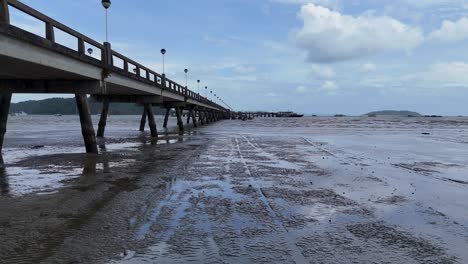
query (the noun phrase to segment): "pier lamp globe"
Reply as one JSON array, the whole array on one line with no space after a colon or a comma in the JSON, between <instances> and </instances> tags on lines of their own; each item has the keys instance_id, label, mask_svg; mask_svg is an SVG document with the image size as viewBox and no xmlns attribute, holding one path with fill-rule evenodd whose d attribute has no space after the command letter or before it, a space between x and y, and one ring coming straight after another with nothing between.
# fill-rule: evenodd
<instances>
[{"instance_id":1,"label":"pier lamp globe","mask_svg":"<svg viewBox=\"0 0 468 264\"><path fill-rule=\"evenodd\" d=\"M93 51L93 49L92 48L88 48L87 51L89 55L92 55Z\"/></svg>"},{"instance_id":2,"label":"pier lamp globe","mask_svg":"<svg viewBox=\"0 0 468 264\"><path fill-rule=\"evenodd\" d=\"M109 0L102 0L102 6L106 9L108 9L111 5L111 1Z\"/></svg>"}]
</instances>

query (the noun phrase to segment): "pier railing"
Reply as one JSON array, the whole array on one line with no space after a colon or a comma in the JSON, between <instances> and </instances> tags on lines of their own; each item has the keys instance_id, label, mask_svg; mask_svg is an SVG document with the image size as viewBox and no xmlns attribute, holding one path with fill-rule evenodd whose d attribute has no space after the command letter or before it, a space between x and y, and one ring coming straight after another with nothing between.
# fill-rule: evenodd
<instances>
[{"instance_id":1,"label":"pier railing","mask_svg":"<svg viewBox=\"0 0 468 264\"><path fill-rule=\"evenodd\" d=\"M54 50L71 55L77 58L93 64L98 65L110 72L114 72L159 88L185 97L185 100L190 99L218 108L223 109L225 108L215 103L168 78L164 74L160 74L129 58L111 49L110 43L100 43L43 14L32 8L16 0L0 0L0 26L4 27L6 26L15 29L12 31L24 30L16 27L10 23L10 6L45 23L45 39L50 43L34 43L39 45L52 43L54 45L41 45ZM55 29L57 29L77 39L76 45L76 49L72 49L61 44L56 41L55 34ZM101 58L95 58L87 54L86 46L90 46L100 51ZM122 61L122 65L115 65L117 60Z\"/></svg>"}]
</instances>

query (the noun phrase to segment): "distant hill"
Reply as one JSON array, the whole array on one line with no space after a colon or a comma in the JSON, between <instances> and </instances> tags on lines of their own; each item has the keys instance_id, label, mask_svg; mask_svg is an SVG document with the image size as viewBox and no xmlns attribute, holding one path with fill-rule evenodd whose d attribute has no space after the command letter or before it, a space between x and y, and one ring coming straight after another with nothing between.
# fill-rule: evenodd
<instances>
[{"instance_id":1,"label":"distant hill","mask_svg":"<svg viewBox=\"0 0 468 264\"><path fill-rule=\"evenodd\" d=\"M402 111L388 110L385 110L381 111L376 111L365 114L365 115L370 116L392 116L411 117L418 117L422 116L422 115L416 112L410 111Z\"/></svg>"},{"instance_id":2,"label":"distant hill","mask_svg":"<svg viewBox=\"0 0 468 264\"><path fill-rule=\"evenodd\" d=\"M50 98L52 99L47 99L35 101L27 101L16 103L12 103L10 107L10 113L17 113L24 112L30 115L53 115L57 114L66 115L72 115L77 114L75 98ZM114 115L141 115L143 110L142 106L139 106L133 103L111 103L109 109L109 114ZM88 99L90 109L92 114L100 114L102 106L102 103L92 101ZM165 109L154 108L155 114L161 114L165 113Z\"/></svg>"}]
</instances>

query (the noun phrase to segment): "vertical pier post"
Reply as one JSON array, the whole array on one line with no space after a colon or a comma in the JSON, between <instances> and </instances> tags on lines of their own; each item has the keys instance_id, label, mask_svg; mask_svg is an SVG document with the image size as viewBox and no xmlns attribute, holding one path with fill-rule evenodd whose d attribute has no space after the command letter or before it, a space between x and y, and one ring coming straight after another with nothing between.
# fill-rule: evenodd
<instances>
[{"instance_id":1,"label":"vertical pier post","mask_svg":"<svg viewBox=\"0 0 468 264\"><path fill-rule=\"evenodd\" d=\"M0 23L10 24L9 8L8 3L6 0L0 0Z\"/></svg>"},{"instance_id":2,"label":"vertical pier post","mask_svg":"<svg viewBox=\"0 0 468 264\"><path fill-rule=\"evenodd\" d=\"M170 108L166 108L166 113L165 115L163 127L166 128L167 128L168 120L170 112Z\"/></svg>"},{"instance_id":3,"label":"vertical pier post","mask_svg":"<svg viewBox=\"0 0 468 264\"><path fill-rule=\"evenodd\" d=\"M82 129L82 133L87 153L93 153L97 154L98 152L95 133L93 126L87 98L86 94L75 94L75 98L80 118L81 127Z\"/></svg>"},{"instance_id":4,"label":"vertical pier post","mask_svg":"<svg viewBox=\"0 0 468 264\"><path fill-rule=\"evenodd\" d=\"M196 113L195 115L196 111L195 112L193 108L192 108L190 110L190 116L191 114L193 124L195 128L198 127L197 119L196 118Z\"/></svg>"},{"instance_id":5,"label":"vertical pier post","mask_svg":"<svg viewBox=\"0 0 468 264\"><path fill-rule=\"evenodd\" d=\"M201 125L205 125L204 116L203 118L203 113L200 109L198 112L199 116L199 121Z\"/></svg>"},{"instance_id":6,"label":"vertical pier post","mask_svg":"<svg viewBox=\"0 0 468 264\"><path fill-rule=\"evenodd\" d=\"M6 132L8 117L11 100L12 94L10 93L0 93L0 157L3 145L4 140L4 136Z\"/></svg>"},{"instance_id":7,"label":"vertical pier post","mask_svg":"<svg viewBox=\"0 0 468 264\"><path fill-rule=\"evenodd\" d=\"M151 104L145 104L145 106L146 114L148 118L148 122L150 129L152 138L157 138L158 136L156 124L153 111L152 106Z\"/></svg>"},{"instance_id":8,"label":"vertical pier post","mask_svg":"<svg viewBox=\"0 0 468 264\"><path fill-rule=\"evenodd\" d=\"M208 111L204 111L204 116L205 124L209 124L210 122L208 114Z\"/></svg>"},{"instance_id":9,"label":"vertical pier post","mask_svg":"<svg viewBox=\"0 0 468 264\"><path fill-rule=\"evenodd\" d=\"M108 114L109 108L109 99L107 98L105 98L103 102L102 110L98 127L97 137L104 137L105 129L107 121Z\"/></svg>"},{"instance_id":10,"label":"vertical pier post","mask_svg":"<svg viewBox=\"0 0 468 264\"><path fill-rule=\"evenodd\" d=\"M181 114L181 108L179 107L175 107L177 119L177 123L180 131L184 131L184 127Z\"/></svg>"},{"instance_id":11,"label":"vertical pier post","mask_svg":"<svg viewBox=\"0 0 468 264\"><path fill-rule=\"evenodd\" d=\"M146 120L147 112L145 107L144 107L140 123L140 127L139 131L143 131L142 132L145 130Z\"/></svg>"},{"instance_id":12,"label":"vertical pier post","mask_svg":"<svg viewBox=\"0 0 468 264\"><path fill-rule=\"evenodd\" d=\"M190 122L191 112L187 112L187 122L185 123L189 124Z\"/></svg>"}]
</instances>

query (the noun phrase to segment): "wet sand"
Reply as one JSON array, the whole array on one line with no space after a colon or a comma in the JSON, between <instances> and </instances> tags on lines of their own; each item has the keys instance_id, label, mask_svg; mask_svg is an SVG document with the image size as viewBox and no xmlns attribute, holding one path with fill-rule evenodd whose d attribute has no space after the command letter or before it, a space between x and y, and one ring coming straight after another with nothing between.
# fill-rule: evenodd
<instances>
[{"instance_id":1,"label":"wet sand","mask_svg":"<svg viewBox=\"0 0 468 264\"><path fill-rule=\"evenodd\" d=\"M111 118L106 140L100 142L101 154L97 156L80 154L82 150L79 127L75 121L51 121L51 117L30 117L10 121L3 158L7 167L0 171L0 263L304 263L468 263L468 119L462 118L308 118L298 119L260 118L250 121L224 121L180 135L169 133L156 142L137 131L139 117ZM32 124L35 129L23 130Z\"/></svg>"}]
</instances>

